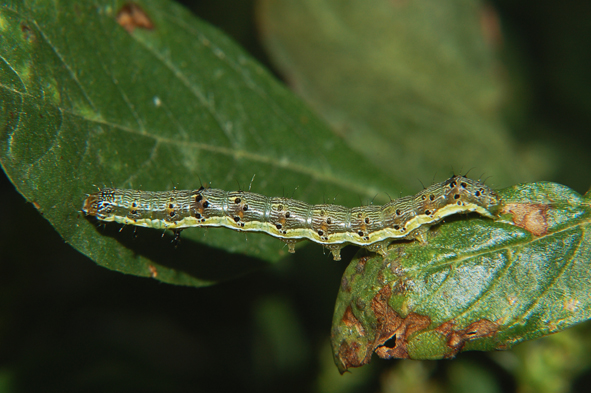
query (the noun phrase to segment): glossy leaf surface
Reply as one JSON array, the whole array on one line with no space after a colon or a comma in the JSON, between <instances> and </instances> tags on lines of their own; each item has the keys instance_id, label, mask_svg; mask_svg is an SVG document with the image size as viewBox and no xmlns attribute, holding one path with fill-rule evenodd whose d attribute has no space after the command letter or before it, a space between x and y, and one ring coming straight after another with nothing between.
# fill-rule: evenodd
<instances>
[{"instance_id":1,"label":"glossy leaf surface","mask_svg":"<svg viewBox=\"0 0 591 393\"><path fill-rule=\"evenodd\" d=\"M590 194L583 196L563 186L553 183L535 183L516 186L500 191L504 204L499 220L494 221L477 218L455 218L433 229L427 246L415 242L393 246L388 258L361 256L352 262L344 274L334 313L332 340L335 361L341 372L368 363L374 351L382 358L436 359L453 357L460 351L506 349L517 343L556 332L591 317L591 241L590 237L591 205Z\"/></svg>"},{"instance_id":2,"label":"glossy leaf surface","mask_svg":"<svg viewBox=\"0 0 591 393\"><path fill-rule=\"evenodd\" d=\"M250 236L226 230L187 230L177 250L158 231L140 230L136 237L129 227L119 233L119 225L98 227L94 221L85 219L80 211L85 195L104 185L148 190L195 189L206 183L225 189L249 189L253 174L252 191L270 195L304 196L309 203L319 203L338 194L338 203L356 205L360 198L371 199L380 191L396 192L396 182L351 150L284 87L225 36L172 2L153 0L134 5L122 2L78 1L53 1L14 2L0 7L0 103L0 157L3 168L17 188L48 219L66 241L102 266L118 271L184 285L203 286L241 274L265 263L279 260L288 253L280 241L264 236Z\"/></svg>"}]
</instances>

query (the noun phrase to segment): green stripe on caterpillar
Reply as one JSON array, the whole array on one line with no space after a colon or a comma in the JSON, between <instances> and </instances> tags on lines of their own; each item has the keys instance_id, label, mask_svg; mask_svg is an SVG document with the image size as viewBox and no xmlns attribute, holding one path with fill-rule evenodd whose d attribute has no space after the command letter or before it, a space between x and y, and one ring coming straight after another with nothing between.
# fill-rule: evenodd
<instances>
[{"instance_id":1,"label":"green stripe on caterpillar","mask_svg":"<svg viewBox=\"0 0 591 393\"><path fill-rule=\"evenodd\" d=\"M443 182L432 185L413 196L402 197L383 205L373 205L350 208L338 205L326 204L312 205L293 199L267 196L243 191L226 191L202 187L197 190L179 190L156 192L107 188L88 196L82 208L84 213L103 221L161 229L170 229L176 232L189 227L224 227L239 231L262 232L283 240L288 246L289 252L295 252L295 243L307 239L325 246L332 252L334 260L340 260L340 249L349 244L357 245L384 255L390 242L401 239L416 239L424 243L426 230L452 214L475 212L489 218L495 218L500 204L500 199L497 193L478 181L461 176L454 176Z\"/></svg>"}]
</instances>

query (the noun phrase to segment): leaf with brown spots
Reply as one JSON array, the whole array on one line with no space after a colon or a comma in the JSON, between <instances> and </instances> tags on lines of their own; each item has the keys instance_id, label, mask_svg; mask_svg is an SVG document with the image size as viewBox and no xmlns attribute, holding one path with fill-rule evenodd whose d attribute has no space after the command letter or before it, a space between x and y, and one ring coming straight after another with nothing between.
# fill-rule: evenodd
<instances>
[{"instance_id":1,"label":"leaf with brown spots","mask_svg":"<svg viewBox=\"0 0 591 393\"><path fill-rule=\"evenodd\" d=\"M501 213L505 213L512 214L514 224L529 231L536 236L540 236L547 233L548 226L546 213L550 207L545 204L517 203L509 203L505 204Z\"/></svg>"},{"instance_id":2,"label":"leaf with brown spots","mask_svg":"<svg viewBox=\"0 0 591 393\"><path fill-rule=\"evenodd\" d=\"M499 192L503 200L503 207L496 221L466 217L450 220L428 235L428 245L422 245L417 242L393 245L388 256L354 259L344 274L333 317L332 340L334 360L341 372L367 364L374 352L381 358L439 359L453 357L460 351L506 349L517 343L559 331L591 317L591 194L582 196L562 185L542 182L515 186Z\"/></svg>"}]
</instances>

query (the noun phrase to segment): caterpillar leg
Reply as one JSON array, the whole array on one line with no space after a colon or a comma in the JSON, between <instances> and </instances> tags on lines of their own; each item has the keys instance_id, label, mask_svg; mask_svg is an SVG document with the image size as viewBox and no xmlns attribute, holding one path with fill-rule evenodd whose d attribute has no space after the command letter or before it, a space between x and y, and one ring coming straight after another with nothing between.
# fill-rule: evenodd
<instances>
[{"instance_id":1,"label":"caterpillar leg","mask_svg":"<svg viewBox=\"0 0 591 393\"><path fill-rule=\"evenodd\" d=\"M388 247L392 240L388 239L383 241L377 242L363 247L368 250L368 251L380 254L382 257L386 256L387 251Z\"/></svg>"},{"instance_id":2,"label":"caterpillar leg","mask_svg":"<svg viewBox=\"0 0 591 393\"><path fill-rule=\"evenodd\" d=\"M288 247L288 252L291 253L295 253L295 244L299 242L301 240L299 239L281 239Z\"/></svg>"},{"instance_id":3,"label":"caterpillar leg","mask_svg":"<svg viewBox=\"0 0 591 393\"><path fill-rule=\"evenodd\" d=\"M409 239L414 239L418 241L423 245L426 245L428 242L427 232L429 231L430 227L431 226L421 226L414 231Z\"/></svg>"},{"instance_id":4,"label":"caterpillar leg","mask_svg":"<svg viewBox=\"0 0 591 393\"><path fill-rule=\"evenodd\" d=\"M172 230L174 237L172 241L172 242L175 248L177 248L180 243L182 229L174 229Z\"/></svg>"},{"instance_id":5,"label":"caterpillar leg","mask_svg":"<svg viewBox=\"0 0 591 393\"><path fill-rule=\"evenodd\" d=\"M341 259L340 250L345 246L342 244L335 244L331 245L323 245L331 251L333 258L334 261L340 261Z\"/></svg>"}]
</instances>

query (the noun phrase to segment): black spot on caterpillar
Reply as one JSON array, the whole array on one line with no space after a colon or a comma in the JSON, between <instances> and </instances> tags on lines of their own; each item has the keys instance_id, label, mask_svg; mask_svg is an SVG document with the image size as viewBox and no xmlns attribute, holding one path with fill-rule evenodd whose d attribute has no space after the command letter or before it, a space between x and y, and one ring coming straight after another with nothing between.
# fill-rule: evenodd
<instances>
[{"instance_id":1,"label":"black spot on caterpillar","mask_svg":"<svg viewBox=\"0 0 591 393\"><path fill-rule=\"evenodd\" d=\"M383 205L373 205L351 208L329 204L311 205L294 199L273 197L242 191L225 191L217 189L179 190L156 192L105 188L87 197L82 208L84 213L103 221L161 229L179 230L191 227L224 227L240 231L262 232L283 240L288 246L289 252L295 252L295 243L307 239L323 245L332 251L334 260L340 260L340 250L350 243L384 255L390 242L399 239L416 239L424 242L425 230L452 214L476 212L486 217L495 218L501 200L496 192L478 181L461 176L454 176L444 182L432 185L415 195L400 198Z\"/></svg>"}]
</instances>

